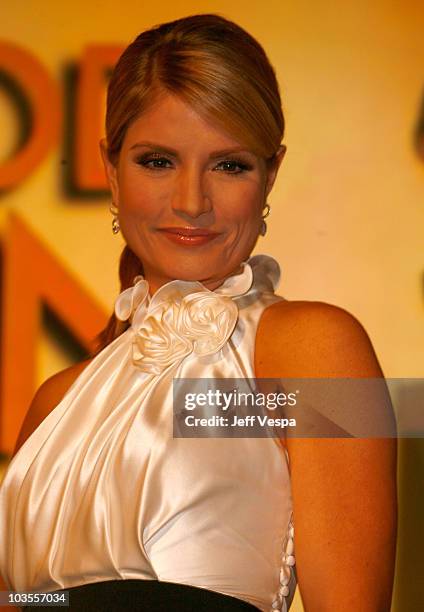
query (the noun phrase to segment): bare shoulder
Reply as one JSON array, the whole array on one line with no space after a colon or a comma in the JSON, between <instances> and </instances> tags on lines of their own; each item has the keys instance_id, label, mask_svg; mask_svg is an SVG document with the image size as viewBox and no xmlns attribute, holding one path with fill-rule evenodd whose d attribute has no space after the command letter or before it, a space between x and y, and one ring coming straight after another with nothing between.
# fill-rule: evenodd
<instances>
[{"instance_id":1,"label":"bare shoulder","mask_svg":"<svg viewBox=\"0 0 424 612\"><path fill-rule=\"evenodd\" d=\"M265 309L258 326L255 350L255 369L257 377L329 377L333 376L348 377L370 377L382 375L370 338L363 326L354 315L339 306L319 301L296 301L282 300Z\"/></svg>"},{"instance_id":2,"label":"bare shoulder","mask_svg":"<svg viewBox=\"0 0 424 612\"><path fill-rule=\"evenodd\" d=\"M58 404L64 396L72 384L79 375L92 360L92 357L81 362L79 362L55 374L42 383L36 392L29 407L21 428L13 454L14 456L22 445L48 415Z\"/></svg>"}]
</instances>

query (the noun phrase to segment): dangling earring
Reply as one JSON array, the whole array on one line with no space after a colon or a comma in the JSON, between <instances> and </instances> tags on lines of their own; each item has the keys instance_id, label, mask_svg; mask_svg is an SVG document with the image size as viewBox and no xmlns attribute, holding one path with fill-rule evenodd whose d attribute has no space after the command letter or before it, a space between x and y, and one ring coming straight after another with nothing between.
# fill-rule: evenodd
<instances>
[{"instance_id":1,"label":"dangling earring","mask_svg":"<svg viewBox=\"0 0 424 612\"><path fill-rule=\"evenodd\" d=\"M109 209L113 216L112 223L112 230L114 234L116 234L120 231L120 227L118 217L118 209L112 201L112 203Z\"/></svg>"},{"instance_id":2,"label":"dangling earring","mask_svg":"<svg viewBox=\"0 0 424 612\"><path fill-rule=\"evenodd\" d=\"M261 236L265 236L267 229L267 225L264 219L270 214L271 207L270 206L268 203L266 203L264 209L267 209L265 213L265 214L262 215L262 223L260 231Z\"/></svg>"}]
</instances>

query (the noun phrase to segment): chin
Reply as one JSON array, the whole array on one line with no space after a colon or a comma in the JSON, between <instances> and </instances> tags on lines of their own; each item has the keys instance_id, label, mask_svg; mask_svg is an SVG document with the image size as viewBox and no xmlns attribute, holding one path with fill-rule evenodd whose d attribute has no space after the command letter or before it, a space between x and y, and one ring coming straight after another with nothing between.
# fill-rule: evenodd
<instances>
[{"instance_id":1,"label":"chin","mask_svg":"<svg viewBox=\"0 0 424 612\"><path fill-rule=\"evenodd\" d=\"M185 258L175 257L173 265L170 266L168 261L162 268L168 277L181 280L194 281L204 279L208 279L216 275L217 271L222 270L222 262L218 262L214 259L209 261L204 257L197 257L193 256L183 257Z\"/></svg>"},{"instance_id":2,"label":"chin","mask_svg":"<svg viewBox=\"0 0 424 612\"><path fill-rule=\"evenodd\" d=\"M199 265L194 265L180 266L174 269L172 274L170 276L177 279L191 281L197 281L203 279L207 279L214 275L214 271L217 271L215 266L210 267L202 263L197 264Z\"/></svg>"}]
</instances>

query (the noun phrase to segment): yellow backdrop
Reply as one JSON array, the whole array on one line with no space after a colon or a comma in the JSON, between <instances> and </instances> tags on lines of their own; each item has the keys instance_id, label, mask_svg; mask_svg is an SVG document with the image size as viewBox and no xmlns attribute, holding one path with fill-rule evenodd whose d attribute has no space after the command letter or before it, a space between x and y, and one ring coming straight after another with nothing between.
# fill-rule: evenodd
<instances>
[{"instance_id":1,"label":"yellow backdrop","mask_svg":"<svg viewBox=\"0 0 424 612\"><path fill-rule=\"evenodd\" d=\"M267 236L259 241L256 252L268 252L279 260L283 272L279 293L291 299L323 300L346 308L360 320L370 335L386 377L422 377L424 373L423 279L424 163L414 149L413 138L424 90L424 4L418 0L402 4L391 0L343 0L338 3L323 0L290 2L198 1L142 3L137 0L118 2L75 0L63 4L52 0L17 0L2 7L0 38L30 52L52 77L63 97L63 118L55 146L29 176L1 195L0 223L4 234L9 211L17 212L34 234L109 313L118 291L117 263L123 244L120 235L112 236L108 197L73 192L68 183L69 152L66 144L72 131L72 97L69 93L73 66L77 66L88 44L127 45L143 28L198 12L217 12L241 24L262 43L276 69L281 88L287 125L285 142L288 149L280 174L269 200L272 206ZM414 612L424 607L424 589L419 578L423 577L424 503L422 487L414 493L424 462L422 439L401 442L399 467L400 495L399 550L393 611ZM75 359L48 325L42 328L37 344L37 384ZM15 99L0 85L0 166L13 155L20 127ZM298 595L292 609L296 612L302 609Z\"/></svg>"}]
</instances>

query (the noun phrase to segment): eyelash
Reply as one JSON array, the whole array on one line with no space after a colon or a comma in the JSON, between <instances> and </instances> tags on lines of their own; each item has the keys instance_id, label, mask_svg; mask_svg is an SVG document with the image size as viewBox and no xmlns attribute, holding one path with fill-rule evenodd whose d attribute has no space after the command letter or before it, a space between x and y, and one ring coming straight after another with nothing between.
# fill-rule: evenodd
<instances>
[{"instance_id":1,"label":"eyelash","mask_svg":"<svg viewBox=\"0 0 424 612\"><path fill-rule=\"evenodd\" d=\"M147 164L153 161L164 161L168 162L169 160L165 157L158 155L154 155L150 154L139 157L135 160L137 164L152 170L162 170L168 168L162 167L148 167ZM237 172L226 171L230 174L238 175L243 173L252 169L252 166L240 160L236 159L226 159L218 163L221 164L235 164L241 169Z\"/></svg>"}]
</instances>

